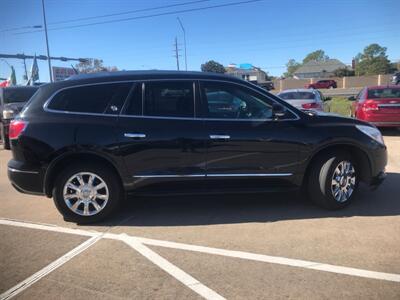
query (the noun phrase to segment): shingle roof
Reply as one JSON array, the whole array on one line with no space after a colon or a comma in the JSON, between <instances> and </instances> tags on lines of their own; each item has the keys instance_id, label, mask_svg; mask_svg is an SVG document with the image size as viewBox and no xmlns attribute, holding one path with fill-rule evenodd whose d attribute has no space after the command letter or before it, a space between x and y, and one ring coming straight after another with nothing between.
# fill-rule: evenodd
<instances>
[{"instance_id":1,"label":"shingle roof","mask_svg":"<svg viewBox=\"0 0 400 300\"><path fill-rule=\"evenodd\" d=\"M325 71L326 72L332 72L340 68L347 68L347 66L338 60L336 59L329 59L325 61L310 61L301 66L301 67L294 72L295 76L296 74L311 73L317 73Z\"/></svg>"}]
</instances>

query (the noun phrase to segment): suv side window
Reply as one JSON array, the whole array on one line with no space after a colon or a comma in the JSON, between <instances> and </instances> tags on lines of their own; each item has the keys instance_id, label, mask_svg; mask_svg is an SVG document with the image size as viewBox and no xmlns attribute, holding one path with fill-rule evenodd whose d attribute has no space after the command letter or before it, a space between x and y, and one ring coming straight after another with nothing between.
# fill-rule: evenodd
<instances>
[{"instance_id":1,"label":"suv side window","mask_svg":"<svg viewBox=\"0 0 400 300\"><path fill-rule=\"evenodd\" d=\"M142 87L143 83L136 83L133 88L130 92L128 98L123 114L128 115L132 115L141 116L142 114Z\"/></svg>"},{"instance_id":2,"label":"suv side window","mask_svg":"<svg viewBox=\"0 0 400 300\"><path fill-rule=\"evenodd\" d=\"M252 92L252 91L233 84L216 82L202 82L202 93L205 101L206 117L210 118L225 119L268 119L272 118L272 106L264 100L262 96Z\"/></svg>"},{"instance_id":3,"label":"suv side window","mask_svg":"<svg viewBox=\"0 0 400 300\"><path fill-rule=\"evenodd\" d=\"M144 113L145 116L154 116L177 117L194 117L194 96L193 81L161 81L159 82L149 82L145 84Z\"/></svg>"},{"instance_id":4,"label":"suv side window","mask_svg":"<svg viewBox=\"0 0 400 300\"><path fill-rule=\"evenodd\" d=\"M93 113L101 114L106 112L109 113L118 113L132 86L132 83L112 83L108 84L99 84L68 88L57 93L51 101L48 106L49 109L55 110L72 112ZM109 111L111 103L115 107L113 110Z\"/></svg>"}]
</instances>

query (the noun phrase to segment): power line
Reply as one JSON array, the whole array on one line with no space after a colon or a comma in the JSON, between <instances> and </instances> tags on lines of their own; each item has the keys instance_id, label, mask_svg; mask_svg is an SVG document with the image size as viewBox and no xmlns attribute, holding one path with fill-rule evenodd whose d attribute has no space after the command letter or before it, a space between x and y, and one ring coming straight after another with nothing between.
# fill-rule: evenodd
<instances>
[{"instance_id":1,"label":"power line","mask_svg":"<svg viewBox=\"0 0 400 300\"><path fill-rule=\"evenodd\" d=\"M189 5L212 1L210 0L198 0L194 1L191 1L182 3L153 7L134 10L127 11L118 13L99 15L95 16L85 17L73 19L54 22L47 23L50 25L61 24L75 22L88 20L102 18L110 17L114 16L123 15L141 12L156 10L174 7ZM37 26L21 26L23 27L18 27L6 29L4 30L0 30L0 32L4 32L15 31L23 29L32 29L32 27L37 28L41 28Z\"/></svg>"},{"instance_id":2,"label":"power line","mask_svg":"<svg viewBox=\"0 0 400 300\"><path fill-rule=\"evenodd\" d=\"M251 3L263 1L265 0L248 0L246 1L242 1L230 3L221 4L217 5L203 7L172 11L170 12L166 12L155 14L141 16L126 18L112 20L102 21L84 24L59 27L48 29L50 31L60 30L65 29L69 29L85 27L97 25L114 23L128 21L133 20L150 18L162 16L182 13L186 13L195 11L199 11L212 9L232 6ZM44 30L37 30L33 31L28 31L24 32L16 33L17 35L37 32L41 32Z\"/></svg>"},{"instance_id":3,"label":"power line","mask_svg":"<svg viewBox=\"0 0 400 300\"><path fill-rule=\"evenodd\" d=\"M49 23L50 25L57 24L69 23L73 22L82 21L93 19L103 18L115 16L124 15L134 13L149 11L162 9L174 7L182 6L200 3L207 2L211 1L209 0L199 0L195 1L192 1L181 3L169 5L160 6L149 8L140 9L123 12L110 14L101 15L88 17L85 17L73 19Z\"/></svg>"}]
</instances>

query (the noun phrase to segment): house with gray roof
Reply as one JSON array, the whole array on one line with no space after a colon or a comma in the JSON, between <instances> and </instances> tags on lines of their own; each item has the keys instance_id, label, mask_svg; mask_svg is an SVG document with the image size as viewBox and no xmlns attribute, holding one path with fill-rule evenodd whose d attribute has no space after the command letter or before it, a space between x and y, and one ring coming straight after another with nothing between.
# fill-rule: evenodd
<instances>
[{"instance_id":1,"label":"house with gray roof","mask_svg":"<svg viewBox=\"0 0 400 300\"><path fill-rule=\"evenodd\" d=\"M334 71L338 69L345 68L350 68L340 61L336 59L328 59L325 61L310 61L304 64L300 67L294 72L294 78L298 79L321 78L326 78L334 76Z\"/></svg>"}]
</instances>

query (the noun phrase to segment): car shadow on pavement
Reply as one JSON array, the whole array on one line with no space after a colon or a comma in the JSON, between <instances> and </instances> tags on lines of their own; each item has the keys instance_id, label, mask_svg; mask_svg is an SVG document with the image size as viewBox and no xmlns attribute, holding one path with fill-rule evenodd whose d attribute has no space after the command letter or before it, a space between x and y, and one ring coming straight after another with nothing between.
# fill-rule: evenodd
<instances>
[{"instance_id":1,"label":"car shadow on pavement","mask_svg":"<svg viewBox=\"0 0 400 300\"><path fill-rule=\"evenodd\" d=\"M388 173L387 178L379 188L373 191L365 185L361 186L358 196L351 205L341 210L331 211L320 208L314 205L309 201L293 193L279 193L259 194L199 196L159 197L130 197L124 204L119 213L104 223L96 223L95 226L140 226L144 227L159 226L183 226L264 222L272 222L286 220L322 218L339 218L357 216L393 216L400 215L400 173Z\"/></svg>"}]
</instances>

